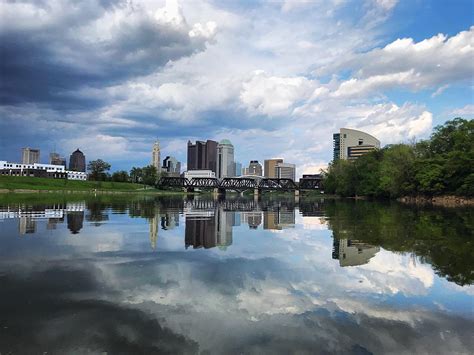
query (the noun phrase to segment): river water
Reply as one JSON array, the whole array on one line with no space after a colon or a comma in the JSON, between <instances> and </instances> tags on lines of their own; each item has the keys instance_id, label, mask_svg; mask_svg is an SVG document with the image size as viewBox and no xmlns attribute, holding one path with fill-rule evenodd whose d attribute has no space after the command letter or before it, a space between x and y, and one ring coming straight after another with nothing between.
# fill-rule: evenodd
<instances>
[{"instance_id":1,"label":"river water","mask_svg":"<svg viewBox=\"0 0 474 355\"><path fill-rule=\"evenodd\" d=\"M474 321L474 248L473 241L474 215L472 209L443 209L409 207L394 203L277 198L216 200L211 198L103 196L93 197L39 195L35 196L0 196L0 353L68 353L150 354L155 353L245 354L334 353L373 354L435 354L472 353Z\"/></svg>"}]
</instances>

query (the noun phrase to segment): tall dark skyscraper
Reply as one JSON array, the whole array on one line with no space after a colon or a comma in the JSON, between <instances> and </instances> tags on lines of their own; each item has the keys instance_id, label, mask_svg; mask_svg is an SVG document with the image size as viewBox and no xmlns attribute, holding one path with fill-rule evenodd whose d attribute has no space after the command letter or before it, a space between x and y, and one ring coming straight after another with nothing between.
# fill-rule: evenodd
<instances>
[{"instance_id":1,"label":"tall dark skyscraper","mask_svg":"<svg viewBox=\"0 0 474 355\"><path fill-rule=\"evenodd\" d=\"M202 141L198 141L194 144L190 141L188 141L187 164L187 170L210 170L216 173L217 171L217 147L218 143L216 141L208 140L206 142Z\"/></svg>"},{"instance_id":2,"label":"tall dark skyscraper","mask_svg":"<svg viewBox=\"0 0 474 355\"><path fill-rule=\"evenodd\" d=\"M85 158L84 154L78 149L72 153L70 157L69 168L69 170L73 171L84 172L86 171L86 167Z\"/></svg>"}]
</instances>

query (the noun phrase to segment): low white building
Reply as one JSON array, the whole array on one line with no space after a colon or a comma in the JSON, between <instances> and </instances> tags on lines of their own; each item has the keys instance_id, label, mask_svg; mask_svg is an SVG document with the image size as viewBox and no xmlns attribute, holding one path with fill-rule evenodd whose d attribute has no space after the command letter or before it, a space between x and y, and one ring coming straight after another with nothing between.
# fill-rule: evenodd
<instances>
[{"instance_id":1,"label":"low white building","mask_svg":"<svg viewBox=\"0 0 474 355\"><path fill-rule=\"evenodd\" d=\"M87 180L87 175L85 172L81 172L71 171L66 170L68 180L83 180L83 181Z\"/></svg>"},{"instance_id":2,"label":"low white building","mask_svg":"<svg viewBox=\"0 0 474 355\"><path fill-rule=\"evenodd\" d=\"M184 177L190 180L190 179L195 178L216 178L216 174L213 171L209 170L189 170L185 172L184 173Z\"/></svg>"},{"instance_id":3,"label":"low white building","mask_svg":"<svg viewBox=\"0 0 474 355\"><path fill-rule=\"evenodd\" d=\"M87 180L87 174L84 172L79 172L66 170L64 166L60 165L44 164L37 163L31 164L27 164L15 163L4 161L0 161L0 171L19 171L21 177L23 170L42 170L48 173L66 173L69 180Z\"/></svg>"}]
</instances>

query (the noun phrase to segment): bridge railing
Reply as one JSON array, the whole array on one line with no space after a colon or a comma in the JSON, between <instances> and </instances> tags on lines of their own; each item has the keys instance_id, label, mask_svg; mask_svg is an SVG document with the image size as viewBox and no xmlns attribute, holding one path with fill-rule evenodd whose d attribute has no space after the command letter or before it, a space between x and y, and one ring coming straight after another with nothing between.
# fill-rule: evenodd
<instances>
[{"instance_id":1,"label":"bridge railing","mask_svg":"<svg viewBox=\"0 0 474 355\"><path fill-rule=\"evenodd\" d=\"M276 178L262 178L256 179L248 177L228 177L224 178L220 181L216 178L195 178L189 179L181 177L162 177L157 184L158 187L179 188L199 188L203 189L210 188L214 188L237 191L241 192L247 190L253 189L266 190L280 190L284 191L303 190L308 190L319 189L321 186L321 179L309 178L302 178L297 185L292 179Z\"/></svg>"}]
</instances>

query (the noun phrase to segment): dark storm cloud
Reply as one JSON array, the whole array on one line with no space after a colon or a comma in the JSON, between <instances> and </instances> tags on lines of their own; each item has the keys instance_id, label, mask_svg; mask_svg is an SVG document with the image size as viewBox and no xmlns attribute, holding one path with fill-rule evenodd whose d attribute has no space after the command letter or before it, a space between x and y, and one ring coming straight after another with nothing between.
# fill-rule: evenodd
<instances>
[{"instance_id":1,"label":"dark storm cloud","mask_svg":"<svg viewBox=\"0 0 474 355\"><path fill-rule=\"evenodd\" d=\"M150 120L161 121L145 112L142 118L139 114L129 125L111 122L117 117L121 119L121 110L108 113L111 107L127 99L130 93L128 89L120 94L111 94L106 90L113 86L157 72L167 63L192 54L205 48L206 38L199 35L190 38L189 32L190 28L180 12L171 15L150 11L139 4L127 1L104 1L92 0L76 3L45 1L6 2L2 9L0 34L0 159L18 161L21 147L34 146L45 152L58 148L60 153L67 156L72 148L63 142L112 132L115 137L128 139L133 134L148 137L150 133L138 128L136 133L132 128ZM47 154L43 153L41 162L46 162Z\"/></svg>"},{"instance_id":2,"label":"dark storm cloud","mask_svg":"<svg viewBox=\"0 0 474 355\"><path fill-rule=\"evenodd\" d=\"M204 41L199 39L193 40L189 37L187 28L170 26L159 22L141 8L121 4L113 6L103 2L92 2L84 5L79 12L72 6L62 8L60 12L49 8L46 3L32 3L35 10L43 9L51 12L45 25L33 26L28 21L16 22L7 20L0 29L1 76L0 99L3 104L15 104L23 102L41 102L61 107L68 104L77 109L82 104L85 110L104 101L105 97L83 97L75 91L82 88L102 88L136 76L149 74L169 61L177 59L204 48ZM119 20L110 23L104 18L114 12L120 12Z\"/></svg>"},{"instance_id":3,"label":"dark storm cloud","mask_svg":"<svg viewBox=\"0 0 474 355\"><path fill-rule=\"evenodd\" d=\"M58 264L45 270L31 271L24 277L21 273L3 274L0 278L2 289L0 307L0 348L3 353L36 353L50 352L69 353L74 352L145 353L149 354L162 353L196 353L197 344L161 326L157 320L138 310L123 307L119 304L100 300L101 297L110 296L114 293L105 289L103 283L91 275L100 275L100 271L86 268L80 269Z\"/></svg>"}]
</instances>

